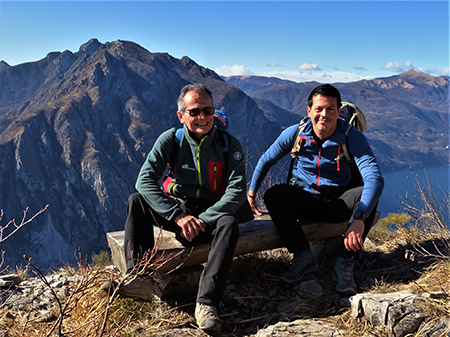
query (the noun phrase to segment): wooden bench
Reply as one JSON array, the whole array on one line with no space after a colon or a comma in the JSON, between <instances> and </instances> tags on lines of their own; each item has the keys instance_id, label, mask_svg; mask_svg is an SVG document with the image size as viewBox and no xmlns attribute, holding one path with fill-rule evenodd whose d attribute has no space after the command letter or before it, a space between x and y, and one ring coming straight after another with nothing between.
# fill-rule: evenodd
<instances>
[{"instance_id":1,"label":"wooden bench","mask_svg":"<svg viewBox=\"0 0 450 337\"><path fill-rule=\"evenodd\" d=\"M273 223L268 215L264 215L249 222L240 225L240 235L235 252L235 256L272 249L285 247L279 236ZM155 238L162 234L159 250L166 256L170 254L178 254L177 256L165 264L159 271L166 272L178 267L182 268L199 265L206 262L208 254L210 248L210 244L201 245L190 248L183 247L179 241L175 239L174 233L162 230L160 235L160 228L155 228ZM348 222L341 223L316 223L302 224L304 232L309 242L313 244L325 241L334 238L341 237L344 232ZM112 261L117 268L124 273L126 272L126 266L124 248L124 231L113 232L107 233L108 244L111 250L112 257ZM378 221L380 213L378 211L374 223Z\"/></svg>"}]
</instances>

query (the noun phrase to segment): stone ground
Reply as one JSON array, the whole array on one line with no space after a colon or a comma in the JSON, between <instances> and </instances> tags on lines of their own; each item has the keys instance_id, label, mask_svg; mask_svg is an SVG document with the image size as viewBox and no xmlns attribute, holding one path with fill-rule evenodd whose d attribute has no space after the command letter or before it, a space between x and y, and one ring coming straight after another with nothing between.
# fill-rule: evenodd
<instances>
[{"instance_id":1,"label":"stone ground","mask_svg":"<svg viewBox=\"0 0 450 337\"><path fill-rule=\"evenodd\" d=\"M226 288L219 312L223 322L223 336L313 336L315 331L320 331L320 336L339 336L344 334L343 313L349 312L350 298L337 294L333 275L333 263L324 261L319 272L309 275L300 283L291 285L279 281L278 276L287 268L287 262L282 259L274 259L268 262L267 257L260 258L255 255L253 261L250 257L239 258L234 261L229 283ZM405 243L388 254L377 251L364 251L355 266L355 277L362 293L375 285L390 282L408 283L419 278L422 271L432 263L432 259L406 259L405 256L410 257L413 249ZM173 292L171 297L167 297L165 303L171 307L187 305L184 311L193 317L195 290L190 294ZM173 330L161 332L156 336L199 336L203 334L190 322ZM146 336L144 330L138 330L138 336ZM278 253L286 255L285 251L278 249ZM385 335L385 331L381 331L380 336Z\"/></svg>"},{"instance_id":2,"label":"stone ground","mask_svg":"<svg viewBox=\"0 0 450 337\"><path fill-rule=\"evenodd\" d=\"M332 274L333 264L324 261L319 272L309 275L300 283L291 285L279 281L278 277L287 267L287 259L279 258L288 254L283 250L278 250L265 256L255 254L236 259L233 264L233 268L219 311L223 324L223 336L255 336L259 337L272 336L340 336L344 334L344 318L349 319L350 298L339 295L334 289L335 285ZM384 282L397 282L408 283L419 278L422 271L432 263L432 259L405 259L405 255L409 257L412 248L405 244L387 254L375 251L364 251L355 265L355 278L362 292L377 284ZM30 321L51 321L56 319L57 308L49 288L36 278L21 280L13 276L0 278L1 294L1 307L6 313L0 320L0 330L21 311L25 311ZM127 332L131 336L204 336L203 332L198 330L192 322L195 298L195 289L178 291L176 284L168 296L160 303L159 314L163 314L173 308L180 308L189 318L183 324L166 331L148 333L144 324L131 324ZM59 296L70 291L70 286L76 276L70 277L55 274L46 278Z\"/></svg>"}]
</instances>

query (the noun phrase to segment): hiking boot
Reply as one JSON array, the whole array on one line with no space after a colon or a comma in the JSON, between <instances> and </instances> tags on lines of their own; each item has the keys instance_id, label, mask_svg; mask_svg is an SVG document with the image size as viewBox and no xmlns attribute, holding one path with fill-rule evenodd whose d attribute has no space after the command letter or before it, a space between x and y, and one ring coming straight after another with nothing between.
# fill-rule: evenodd
<instances>
[{"instance_id":1,"label":"hiking boot","mask_svg":"<svg viewBox=\"0 0 450 337\"><path fill-rule=\"evenodd\" d=\"M281 275L280 279L284 281L289 283L293 283L299 281L307 274L318 270L318 266L314 257L312 253L311 249L307 249L302 252L298 252L294 253L294 257L291 262L291 265L287 271Z\"/></svg>"},{"instance_id":2,"label":"hiking boot","mask_svg":"<svg viewBox=\"0 0 450 337\"><path fill-rule=\"evenodd\" d=\"M347 258L338 256L336 260L335 270L335 274L337 281L336 289L339 293L347 295L353 295L357 293L357 286L355 282L353 277L354 261L354 257Z\"/></svg>"},{"instance_id":3,"label":"hiking boot","mask_svg":"<svg viewBox=\"0 0 450 337\"><path fill-rule=\"evenodd\" d=\"M138 277L130 282L124 282L118 290L117 292L120 296L135 299L146 301L151 301L153 298L154 290L155 286L153 280L147 277ZM105 281L101 287L101 289L109 294L111 294L118 285L117 281L109 281Z\"/></svg>"},{"instance_id":4,"label":"hiking boot","mask_svg":"<svg viewBox=\"0 0 450 337\"><path fill-rule=\"evenodd\" d=\"M195 319L197 324L200 329L209 334L221 333L221 323L218 317L216 308L207 304L201 303L197 303L195 310Z\"/></svg>"}]
</instances>

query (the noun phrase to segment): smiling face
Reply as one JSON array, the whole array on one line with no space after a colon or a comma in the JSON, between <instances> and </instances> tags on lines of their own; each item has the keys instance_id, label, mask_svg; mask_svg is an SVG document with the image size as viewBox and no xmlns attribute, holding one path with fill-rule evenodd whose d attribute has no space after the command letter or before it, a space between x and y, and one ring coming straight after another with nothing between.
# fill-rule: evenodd
<instances>
[{"instance_id":1,"label":"smiling face","mask_svg":"<svg viewBox=\"0 0 450 337\"><path fill-rule=\"evenodd\" d=\"M340 107L338 110L337 101L335 97L319 95L315 95L312 99L312 107L307 107L308 115L312 122L314 131L320 139L325 139L331 136L334 132L337 126L337 120L340 114Z\"/></svg>"},{"instance_id":2,"label":"smiling face","mask_svg":"<svg viewBox=\"0 0 450 337\"><path fill-rule=\"evenodd\" d=\"M177 115L181 123L186 125L196 139L201 139L205 135L212 129L214 122L214 115L208 115L203 111L198 115L194 117L190 116L189 110L193 109L198 108L202 109L208 107L212 107L212 101L210 97L207 93L200 91L202 92L189 91L184 97L186 109L185 111L178 111Z\"/></svg>"}]
</instances>

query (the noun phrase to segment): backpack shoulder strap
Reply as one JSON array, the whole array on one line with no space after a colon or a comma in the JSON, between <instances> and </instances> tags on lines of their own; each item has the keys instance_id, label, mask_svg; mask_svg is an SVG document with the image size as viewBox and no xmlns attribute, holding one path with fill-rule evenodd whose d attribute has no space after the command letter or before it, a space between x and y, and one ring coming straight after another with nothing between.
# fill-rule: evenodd
<instances>
[{"instance_id":1,"label":"backpack shoulder strap","mask_svg":"<svg viewBox=\"0 0 450 337\"><path fill-rule=\"evenodd\" d=\"M222 152L224 159L225 165L227 165L229 149L229 134L225 131L219 128L218 129L217 131L221 134L220 141L222 148Z\"/></svg>"},{"instance_id":2,"label":"backpack shoulder strap","mask_svg":"<svg viewBox=\"0 0 450 337\"><path fill-rule=\"evenodd\" d=\"M229 150L229 135L227 132L220 129L218 129L219 134L223 135L222 136L221 139L222 153L227 153Z\"/></svg>"},{"instance_id":3,"label":"backpack shoulder strap","mask_svg":"<svg viewBox=\"0 0 450 337\"><path fill-rule=\"evenodd\" d=\"M351 171L352 178L349 183L349 186L355 187L358 186L363 186L364 182L361 174L358 167L357 166L353 155L350 150L349 145L349 134L354 126L350 124L345 133L345 142L342 146L343 154L345 157L350 167Z\"/></svg>"},{"instance_id":4,"label":"backpack shoulder strap","mask_svg":"<svg viewBox=\"0 0 450 337\"><path fill-rule=\"evenodd\" d=\"M350 123L345 133L345 142L342 146L343 153L347 161L351 164L355 163L354 162L354 159L352 154L351 154L347 144L348 144L348 137L350 132L353 127Z\"/></svg>"},{"instance_id":5,"label":"backpack shoulder strap","mask_svg":"<svg viewBox=\"0 0 450 337\"><path fill-rule=\"evenodd\" d=\"M302 140L300 136L300 134L303 130L309 118L310 117L306 116L300 121L297 131L296 136L293 147L292 146L291 154L292 158L296 158L299 151L300 151L302 144Z\"/></svg>"},{"instance_id":6,"label":"backpack shoulder strap","mask_svg":"<svg viewBox=\"0 0 450 337\"><path fill-rule=\"evenodd\" d=\"M299 123L296 134L294 144L291 150L291 158L292 156L290 163L287 176L287 184L289 184L292 177L292 173L295 159L297 157L302 145L302 139L300 136L300 134L303 130L309 118L308 116L305 116Z\"/></svg>"},{"instance_id":7,"label":"backpack shoulder strap","mask_svg":"<svg viewBox=\"0 0 450 337\"><path fill-rule=\"evenodd\" d=\"M182 143L181 142L182 137L183 133L183 128L180 128L176 130L175 137L175 142L178 144Z\"/></svg>"}]
</instances>

